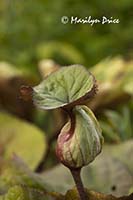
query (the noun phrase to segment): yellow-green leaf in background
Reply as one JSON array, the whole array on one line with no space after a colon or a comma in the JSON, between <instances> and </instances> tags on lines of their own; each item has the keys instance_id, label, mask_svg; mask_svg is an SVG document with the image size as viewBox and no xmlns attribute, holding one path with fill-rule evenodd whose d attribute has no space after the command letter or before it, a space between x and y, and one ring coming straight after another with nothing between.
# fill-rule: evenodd
<instances>
[{"instance_id":1,"label":"yellow-green leaf in background","mask_svg":"<svg viewBox=\"0 0 133 200\"><path fill-rule=\"evenodd\" d=\"M31 188L27 188L23 186L17 186L17 185L15 186L10 188L7 194L0 196L0 200L80 200L77 192L76 189L69 190L66 194L65 196L61 196L58 194L46 194L37 190L32 190ZM92 191L90 191L86 189L87 197L88 200L131 200L133 196L133 195L120 197L121 198L117 198L111 195L106 195Z\"/></svg>"},{"instance_id":2,"label":"yellow-green leaf in background","mask_svg":"<svg viewBox=\"0 0 133 200\"><path fill-rule=\"evenodd\" d=\"M104 113L104 117L103 119L99 121L106 141L109 142L118 142L126 140L128 140L133 137L133 131L132 114L133 110L131 105L130 102L127 105L122 107L119 111L109 110L105 110Z\"/></svg>"},{"instance_id":3,"label":"yellow-green leaf in background","mask_svg":"<svg viewBox=\"0 0 133 200\"><path fill-rule=\"evenodd\" d=\"M12 187L11 187L5 195L0 196L0 200L56 200L57 198L57 196L48 194L46 194L43 192L36 189L29 188L24 186L17 185Z\"/></svg>"},{"instance_id":4,"label":"yellow-green leaf in background","mask_svg":"<svg viewBox=\"0 0 133 200\"><path fill-rule=\"evenodd\" d=\"M31 170L30 169L23 161L23 160L19 158L20 157L14 155L13 158L5 162L3 166L2 171L0 178L0 193L2 194L8 191L9 188L14 186L17 185L22 185L26 187L29 187L33 189L39 190L44 192L51 191L52 191L52 187L48 184L45 181L39 174L35 173Z\"/></svg>"},{"instance_id":5,"label":"yellow-green leaf in background","mask_svg":"<svg viewBox=\"0 0 133 200\"><path fill-rule=\"evenodd\" d=\"M0 179L0 200L19 200L17 199L24 200L79 200L78 192L75 188L67 191L64 195L60 194L61 193L54 192L53 188L47 184L45 179L42 176L32 172L21 159L15 156L14 156L12 160L8 161L9 162L5 164L2 177ZM86 189L86 192L89 200L118 200L116 199L123 200L128 200L132 199L133 195L132 195L125 197L117 198L111 195L107 195ZM57 176L55 176L56 180L56 184L57 182ZM53 181L53 178L51 178L51 181ZM60 184L64 183L64 179L62 183ZM3 186L4 188L1 187Z\"/></svg>"},{"instance_id":6,"label":"yellow-green leaf in background","mask_svg":"<svg viewBox=\"0 0 133 200\"><path fill-rule=\"evenodd\" d=\"M129 141L118 144L112 145L105 145L101 154L97 157L93 163L88 166L84 167L82 171L82 179L84 184L86 188L107 194L111 194L117 196L128 195L129 191L133 184L133 155L132 157L133 141L131 140L129 140ZM60 165L46 172L44 172L44 177L45 181L53 187L55 191L61 192L64 194L66 191L74 186L74 182L68 169L62 165ZM56 178L56 177L58 177L58 183ZM61 183L63 182L64 184Z\"/></svg>"},{"instance_id":7,"label":"yellow-green leaf in background","mask_svg":"<svg viewBox=\"0 0 133 200\"><path fill-rule=\"evenodd\" d=\"M22 72L10 64L6 62L0 62L0 77L1 79L5 78L8 79L9 78L22 76Z\"/></svg>"},{"instance_id":8,"label":"yellow-green leaf in background","mask_svg":"<svg viewBox=\"0 0 133 200\"><path fill-rule=\"evenodd\" d=\"M106 107L114 102L115 104L120 101L121 102L125 99L129 99L133 94L133 61L127 61L125 60L121 57L115 57L113 58L108 58L103 60L89 70L94 74L94 75L98 83L99 92L98 93L97 98L93 99L94 100L90 102L89 107L94 110L103 107L107 106Z\"/></svg>"},{"instance_id":9,"label":"yellow-green leaf in background","mask_svg":"<svg viewBox=\"0 0 133 200\"><path fill-rule=\"evenodd\" d=\"M14 155L12 159L5 161L2 169L2 173L0 177L0 200L38 200L55 200L62 195L52 192L53 190L51 186L47 184L43 178L38 174L33 172L19 157Z\"/></svg>"},{"instance_id":10,"label":"yellow-green leaf in background","mask_svg":"<svg viewBox=\"0 0 133 200\"><path fill-rule=\"evenodd\" d=\"M86 188L86 192L87 194L88 200L131 200L133 197L133 195L120 197L120 198L115 197L111 195L104 195L104 194L93 191L87 190ZM65 198L64 200L80 200L78 194L77 190L75 189L71 189L73 190L70 190L66 193Z\"/></svg>"},{"instance_id":11,"label":"yellow-green leaf in background","mask_svg":"<svg viewBox=\"0 0 133 200\"><path fill-rule=\"evenodd\" d=\"M35 126L27 122L17 118L4 112L0 113L0 157L1 157L7 160L11 157L12 157L13 153L17 154L19 156L29 165L31 169L35 169L40 161L46 149L46 142L44 133L38 128Z\"/></svg>"},{"instance_id":12,"label":"yellow-green leaf in background","mask_svg":"<svg viewBox=\"0 0 133 200\"><path fill-rule=\"evenodd\" d=\"M69 43L56 41L49 41L51 42L47 42L39 44L37 48L37 55L39 59L53 59L60 62L60 61L64 60L66 64L66 60L69 63L84 63L84 57L82 53L74 46Z\"/></svg>"}]
</instances>

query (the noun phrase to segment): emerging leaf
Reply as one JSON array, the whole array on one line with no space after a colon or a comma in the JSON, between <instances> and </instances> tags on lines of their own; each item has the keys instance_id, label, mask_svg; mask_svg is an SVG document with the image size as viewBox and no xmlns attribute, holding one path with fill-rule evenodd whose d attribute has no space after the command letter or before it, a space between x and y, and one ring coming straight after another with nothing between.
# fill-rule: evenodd
<instances>
[{"instance_id":1,"label":"emerging leaf","mask_svg":"<svg viewBox=\"0 0 133 200\"><path fill-rule=\"evenodd\" d=\"M90 109L88 107L84 106L76 106L74 110L73 110L75 117L75 122L69 121L63 128L58 138L57 145L57 155L59 159L60 159L62 163L71 168L79 168L84 166L88 164L94 160L95 158L101 151L103 140L103 138L101 134L101 130L97 121L94 115ZM72 131L72 128L73 124L71 123L75 123L75 124Z\"/></svg>"},{"instance_id":2,"label":"emerging leaf","mask_svg":"<svg viewBox=\"0 0 133 200\"><path fill-rule=\"evenodd\" d=\"M33 88L33 100L36 105L40 108L45 109L52 109L61 107L66 106L71 106L82 104L90 97L92 97L95 93L96 88L94 76L88 72L83 66L77 65L72 65L74 66L67 67L63 67L59 70L51 74L41 83L37 86Z\"/></svg>"}]
</instances>

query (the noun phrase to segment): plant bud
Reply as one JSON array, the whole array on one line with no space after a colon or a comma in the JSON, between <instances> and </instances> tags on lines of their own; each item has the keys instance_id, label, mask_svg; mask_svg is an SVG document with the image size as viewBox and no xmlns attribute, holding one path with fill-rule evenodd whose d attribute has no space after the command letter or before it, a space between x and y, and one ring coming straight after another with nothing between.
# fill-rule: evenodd
<instances>
[{"instance_id":1,"label":"plant bud","mask_svg":"<svg viewBox=\"0 0 133 200\"><path fill-rule=\"evenodd\" d=\"M60 133L58 137L57 144L56 152L57 156L61 162L65 165L70 168L80 168L86 165L87 165L94 160L97 155L101 152L103 142L103 138L101 134L101 130L97 120L92 112L88 107L84 106L76 106L73 110L73 117L65 124Z\"/></svg>"}]
</instances>

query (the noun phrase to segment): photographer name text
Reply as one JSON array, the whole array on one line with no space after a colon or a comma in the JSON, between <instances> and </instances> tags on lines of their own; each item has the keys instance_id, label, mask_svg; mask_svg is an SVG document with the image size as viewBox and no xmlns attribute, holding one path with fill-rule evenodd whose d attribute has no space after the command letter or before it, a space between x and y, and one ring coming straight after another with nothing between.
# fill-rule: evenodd
<instances>
[{"instance_id":1,"label":"photographer name text","mask_svg":"<svg viewBox=\"0 0 133 200\"><path fill-rule=\"evenodd\" d=\"M95 18L94 18L91 16L86 17L82 18L80 18L76 16L77 17L71 16L72 17L64 16L61 18L62 23L65 24L69 23L72 24L88 24L92 26L95 24L99 24L99 23L103 25L106 24L116 24L120 23L120 19L118 18L110 17L102 16L102 18L101 19Z\"/></svg>"}]
</instances>

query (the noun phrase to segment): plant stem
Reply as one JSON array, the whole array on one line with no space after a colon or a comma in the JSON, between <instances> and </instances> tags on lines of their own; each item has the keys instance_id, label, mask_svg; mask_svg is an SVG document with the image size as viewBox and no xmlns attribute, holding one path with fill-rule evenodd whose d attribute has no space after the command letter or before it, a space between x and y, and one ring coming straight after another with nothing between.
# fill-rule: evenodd
<instances>
[{"instance_id":1,"label":"plant stem","mask_svg":"<svg viewBox=\"0 0 133 200\"><path fill-rule=\"evenodd\" d=\"M88 200L86 193L84 189L80 174L81 170L81 168L77 169L70 169L71 172L76 185L80 198L80 200Z\"/></svg>"}]
</instances>

